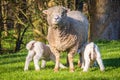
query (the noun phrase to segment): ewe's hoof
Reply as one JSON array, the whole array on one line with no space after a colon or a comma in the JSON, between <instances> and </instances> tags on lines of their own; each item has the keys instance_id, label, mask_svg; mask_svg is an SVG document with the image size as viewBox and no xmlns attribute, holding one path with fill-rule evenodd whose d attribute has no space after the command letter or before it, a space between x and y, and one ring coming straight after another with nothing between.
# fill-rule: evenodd
<instances>
[{"instance_id":1,"label":"ewe's hoof","mask_svg":"<svg viewBox=\"0 0 120 80\"><path fill-rule=\"evenodd\" d=\"M74 68L73 68L69 70L71 71L69 72L74 72Z\"/></svg>"},{"instance_id":2,"label":"ewe's hoof","mask_svg":"<svg viewBox=\"0 0 120 80\"><path fill-rule=\"evenodd\" d=\"M78 62L78 67L81 67L82 66L79 60Z\"/></svg>"},{"instance_id":3,"label":"ewe's hoof","mask_svg":"<svg viewBox=\"0 0 120 80\"><path fill-rule=\"evenodd\" d=\"M54 72L58 72L58 68L54 68Z\"/></svg>"},{"instance_id":4,"label":"ewe's hoof","mask_svg":"<svg viewBox=\"0 0 120 80\"><path fill-rule=\"evenodd\" d=\"M78 64L78 67L81 67L81 64Z\"/></svg>"}]
</instances>

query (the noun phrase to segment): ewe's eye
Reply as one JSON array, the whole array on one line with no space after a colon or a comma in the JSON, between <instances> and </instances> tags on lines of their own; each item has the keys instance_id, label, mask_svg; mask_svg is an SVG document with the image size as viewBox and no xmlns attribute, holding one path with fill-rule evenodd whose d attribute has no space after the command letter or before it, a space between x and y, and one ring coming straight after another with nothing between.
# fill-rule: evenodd
<instances>
[{"instance_id":1,"label":"ewe's eye","mask_svg":"<svg viewBox=\"0 0 120 80\"><path fill-rule=\"evenodd\" d=\"M62 12L61 17L65 16L64 15L64 12Z\"/></svg>"}]
</instances>

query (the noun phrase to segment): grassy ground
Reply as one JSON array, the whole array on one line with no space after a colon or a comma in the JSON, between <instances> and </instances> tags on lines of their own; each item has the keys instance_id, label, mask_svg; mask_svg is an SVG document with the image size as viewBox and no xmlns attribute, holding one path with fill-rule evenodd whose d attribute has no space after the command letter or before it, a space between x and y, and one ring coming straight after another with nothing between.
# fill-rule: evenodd
<instances>
[{"instance_id":1,"label":"grassy ground","mask_svg":"<svg viewBox=\"0 0 120 80\"><path fill-rule=\"evenodd\" d=\"M60 71L56 73L53 72L54 64L52 61L49 61L47 64L46 68L42 69L39 71L34 71L34 67L33 62L31 62L29 67L29 71L24 72L23 70L24 66L25 58L27 54L27 51L25 50L23 50L17 53L10 54L0 55L0 80L119 80L120 78L120 41L98 41L97 40L96 45L97 43L100 49L103 60L104 63L106 68L105 72L101 72L99 69L99 67L96 67L90 68L88 72L82 72L82 68L81 70L77 65L78 55L77 53L74 57L75 72L74 73L70 73L68 68L66 69L60 69ZM64 65L66 62L65 55L62 54L61 59L61 61Z\"/></svg>"}]
</instances>

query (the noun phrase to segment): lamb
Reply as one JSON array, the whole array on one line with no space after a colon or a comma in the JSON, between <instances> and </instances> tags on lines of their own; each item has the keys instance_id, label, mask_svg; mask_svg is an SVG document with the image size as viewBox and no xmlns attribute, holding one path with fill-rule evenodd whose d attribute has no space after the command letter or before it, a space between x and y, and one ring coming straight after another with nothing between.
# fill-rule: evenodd
<instances>
[{"instance_id":1,"label":"lamb","mask_svg":"<svg viewBox=\"0 0 120 80\"><path fill-rule=\"evenodd\" d=\"M87 44L83 47L82 52L83 50L82 56L82 60L83 58L82 62L83 60L81 68L83 68L83 71L86 72L89 70L87 69L91 66L90 65L92 66L95 62L96 64L96 60L99 65L101 71L104 71L105 68L102 60L98 46L93 42L91 42Z\"/></svg>"},{"instance_id":2,"label":"lamb","mask_svg":"<svg viewBox=\"0 0 120 80\"><path fill-rule=\"evenodd\" d=\"M74 55L81 46L87 42L88 34L88 21L87 19L81 12L77 11L68 11L68 8L66 8L62 6L53 6L55 7L48 8L48 9L43 11L44 14L47 14L47 21L49 26L48 29L48 33L47 38L50 45L50 48L54 55L55 55L56 59L56 63L54 69L55 73L56 72L59 70L60 56L60 52L65 51L69 52L68 53L68 58L70 70L70 72L74 72L73 57Z\"/></svg>"},{"instance_id":3,"label":"lamb","mask_svg":"<svg viewBox=\"0 0 120 80\"><path fill-rule=\"evenodd\" d=\"M28 54L26 58L25 64L24 71L28 70L28 68L29 64L33 57L33 59L36 72L37 71L41 70L40 69L39 64L38 63L41 58L42 60L41 68L42 67L43 69L46 65L46 61L53 60L51 61L55 62L55 57L53 53L51 51L49 47L49 45L45 45L44 43L37 41L31 40L33 41L31 41L28 43L27 43L26 47L28 51ZM60 67L63 68L67 68L62 64L60 62Z\"/></svg>"}]
</instances>

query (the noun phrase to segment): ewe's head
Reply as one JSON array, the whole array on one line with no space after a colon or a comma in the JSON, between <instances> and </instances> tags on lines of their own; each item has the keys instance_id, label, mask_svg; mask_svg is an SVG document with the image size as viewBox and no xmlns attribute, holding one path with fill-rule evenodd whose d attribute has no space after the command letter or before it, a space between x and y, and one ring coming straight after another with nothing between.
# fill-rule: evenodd
<instances>
[{"instance_id":1,"label":"ewe's head","mask_svg":"<svg viewBox=\"0 0 120 80\"><path fill-rule=\"evenodd\" d=\"M48 9L43 11L43 13L47 14L47 19L48 23L50 26L55 25L59 25L63 23L67 15L66 12L67 14L67 9L65 7L59 6L54 6L56 7L52 7Z\"/></svg>"}]
</instances>

